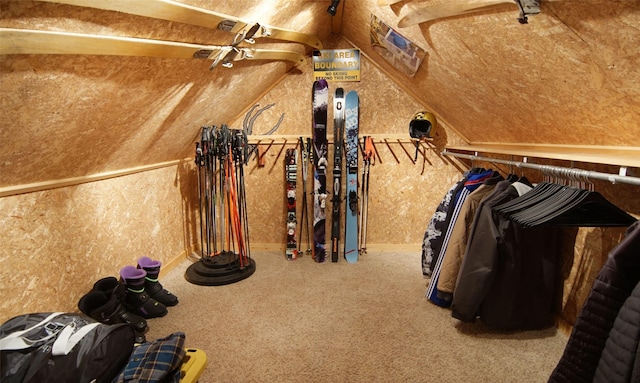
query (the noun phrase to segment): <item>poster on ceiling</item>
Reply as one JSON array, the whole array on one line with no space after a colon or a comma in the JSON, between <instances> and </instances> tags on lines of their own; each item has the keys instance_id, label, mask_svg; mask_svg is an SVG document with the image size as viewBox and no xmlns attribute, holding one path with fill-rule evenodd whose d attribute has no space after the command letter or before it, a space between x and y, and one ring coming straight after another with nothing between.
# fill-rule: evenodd
<instances>
[{"instance_id":1,"label":"poster on ceiling","mask_svg":"<svg viewBox=\"0 0 640 383\"><path fill-rule=\"evenodd\" d=\"M356 49L336 49L332 50L317 50L313 52L314 81L321 79L334 82L349 81L360 81L360 50Z\"/></svg>"},{"instance_id":2,"label":"poster on ceiling","mask_svg":"<svg viewBox=\"0 0 640 383\"><path fill-rule=\"evenodd\" d=\"M371 15L370 34L371 44L374 51L381 55L384 59L400 71L411 77L414 76L423 60L426 56L426 52L421 48L403 36L373 14Z\"/></svg>"}]
</instances>

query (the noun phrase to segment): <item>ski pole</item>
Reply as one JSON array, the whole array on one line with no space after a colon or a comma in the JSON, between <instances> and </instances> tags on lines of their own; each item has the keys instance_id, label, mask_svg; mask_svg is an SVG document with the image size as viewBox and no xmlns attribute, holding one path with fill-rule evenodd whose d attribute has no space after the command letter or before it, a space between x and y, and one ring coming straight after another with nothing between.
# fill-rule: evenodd
<instances>
[{"instance_id":1,"label":"ski pole","mask_svg":"<svg viewBox=\"0 0 640 383\"><path fill-rule=\"evenodd\" d=\"M375 151L372 138L369 135L364 138L364 145L363 157L364 161L363 180L363 199L361 220L361 251L366 254L366 241L368 221L368 205L369 183L370 168L371 162L374 157L374 151Z\"/></svg>"},{"instance_id":2,"label":"ski pole","mask_svg":"<svg viewBox=\"0 0 640 383\"><path fill-rule=\"evenodd\" d=\"M202 150L199 142L196 142L196 149L195 162L197 166L198 197L199 207L198 211L199 215L200 233L201 258L205 257L204 256L203 230L202 211L202 183L201 179L202 173L201 169L203 160L202 155Z\"/></svg>"},{"instance_id":3,"label":"ski pole","mask_svg":"<svg viewBox=\"0 0 640 383\"><path fill-rule=\"evenodd\" d=\"M304 206L306 203L306 186L303 181L303 193L301 202L302 204L301 214L300 223L301 221L300 228L298 235L297 248L299 255L301 251L301 241L303 228L303 224L305 216L305 211ZM306 156L303 138L299 136L299 143L302 156L301 163L302 170L303 174L304 174L306 165Z\"/></svg>"},{"instance_id":4,"label":"ski pole","mask_svg":"<svg viewBox=\"0 0 640 383\"><path fill-rule=\"evenodd\" d=\"M358 229L358 240L360 248L357 250L360 254L362 251L362 237L364 213L364 197L366 192L365 187L366 187L365 180L365 176L367 169L367 158L364 147L366 143L366 135L363 139L363 143L361 149L363 156L362 176L362 180L360 183L360 193L362 197L362 202L359 206L359 212L358 216L359 220Z\"/></svg>"},{"instance_id":5,"label":"ski pole","mask_svg":"<svg viewBox=\"0 0 640 383\"><path fill-rule=\"evenodd\" d=\"M313 163L313 154L311 142L311 138L307 137L306 151L307 155L307 166L305 166L303 170L303 182L306 186L308 175L308 167L310 163ZM306 222L307 240L307 248L306 253L311 255L312 251L311 246L310 229L309 227L311 222L309 217L308 202L305 197L305 205L304 207L306 211L306 218L307 224Z\"/></svg>"}]
</instances>

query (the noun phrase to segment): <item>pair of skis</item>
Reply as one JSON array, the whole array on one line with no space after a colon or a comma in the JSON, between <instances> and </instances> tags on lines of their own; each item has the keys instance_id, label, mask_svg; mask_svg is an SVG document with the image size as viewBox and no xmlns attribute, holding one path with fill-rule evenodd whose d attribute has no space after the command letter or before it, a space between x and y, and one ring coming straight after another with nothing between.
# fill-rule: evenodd
<instances>
[{"instance_id":1,"label":"pair of skis","mask_svg":"<svg viewBox=\"0 0 640 383\"><path fill-rule=\"evenodd\" d=\"M350 91L345 96L344 89L339 88L335 90L334 101L334 153L331 246L331 256L332 262L337 262L339 257L340 243L340 208L342 201L341 193L342 187L342 150L344 145L347 171L347 205L345 213L344 257L349 263L358 261L357 206L357 188L359 99L356 91ZM314 82L312 93L313 114L314 200L314 238L313 257L316 262L324 262L326 258L326 227L327 169L328 160L327 119L329 100L329 92L328 83L322 79Z\"/></svg>"},{"instance_id":2,"label":"pair of skis","mask_svg":"<svg viewBox=\"0 0 640 383\"><path fill-rule=\"evenodd\" d=\"M290 148L286 150L285 159L286 196L287 204L287 216L286 227L287 233L286 256L288 260L294 260L298 258L298 251L296 241L296 231L297 227L296 210L296 197L297 175L297 171L298 153L297 148Z\"/></svg>"},{"instance_id":3,"label":"pair of skis","mask_svg":"<svg viewBox=\"0 0 640 383\"><path fill-rule=\"evenodd\" d=\"M528 16L540 13L540 0L451 0L441 4L418 7L411 7L408 13L399 21L398 26L403 28L440 19L457 16L485 10L495 6L507 4L516 4L519 11L518 21L522 24L528 23ZM377 3L381 6L394 4L403 0L378 0Z\"/></svg>"},{"instance_id":4,"label":"pair of skis","mask_svg":"<svg viewBox=\"0 0 640 383\"><path fill-rule=\"evenodd\" d=\"M305 56L295 51L239 47L240 42L254 43L255 39L264 37L305 44L320 50L322 46L317 36L246 21L231 16L169 0L150 0L142 1L120 0L40 0L46 2L106 10L211 28L212 27L235 34L233 41L230 45L206 45L128 37L122 37L74 33L5 28L0 28L0 54L71 54L132 56L213 60L210 70L219 64L228 67L232 66L234 61L247 60L283 60L299 64L305 61Z\"/></svg>"}]
</instances>

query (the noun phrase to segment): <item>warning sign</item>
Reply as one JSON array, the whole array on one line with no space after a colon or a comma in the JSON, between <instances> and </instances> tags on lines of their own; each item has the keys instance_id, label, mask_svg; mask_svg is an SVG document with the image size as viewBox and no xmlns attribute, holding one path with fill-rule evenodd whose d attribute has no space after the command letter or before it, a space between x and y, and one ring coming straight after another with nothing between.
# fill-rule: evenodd
<instances>
[{"instance_id":1,"label":"warning sign","mask_svg":"<svg viewBox=\"0 0 640 383\"><path fill-rule=\"evenodd\" d=\"M314 76L314 81L321 79L334 82L351 81L360 81L360 50L356 49L339 49L337 50L316 50L313 54Z\"/></svg>"}]
</instances>

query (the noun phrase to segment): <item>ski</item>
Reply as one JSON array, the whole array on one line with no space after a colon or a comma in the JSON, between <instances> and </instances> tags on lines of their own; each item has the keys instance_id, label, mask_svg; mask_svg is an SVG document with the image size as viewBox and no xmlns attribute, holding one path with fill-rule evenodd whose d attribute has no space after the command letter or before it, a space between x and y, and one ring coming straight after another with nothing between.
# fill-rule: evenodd
<instances>
[{"instance_id":1,"label":"ski","mask_svg":"<svg viewBox=\"0 0 640 383\"><path fill-rule=\"evenodd\" d=\"M209 59L214 60L214 65L218 63L225 65L232 61L249 60L285 60L299 64L305 62L305 57L301 53L290 51L231 47L227 46L211 46L159 40L73 33L4 28L0 28L0 54L67 54L128 56L185 59Z\"/></svg>"},{"instance_id":2,"label":"ski","mask_svg":"<svg viewBox=\"0 0 640 383\"><path fill-rule=\"evenodd\" d=\"M529 15L535 15L540 13L540 0L452 0L441 4L418 7L410 6L410 12L399 21L398 26L402 28L408 27L422 23L455 16L481 11L494 6L506 4L517 4L519 11L519 15L518 19L520 23L527 23Z\"/></svg>"},{"instance_id":3,"label":"ski","mask_svg":"<svg viewBox=\"0 0 640 383\"><path fill-rule=\"evenodd\" d=\"M328 101L329 97L328 92L328 84L326 80L322 79L314 81L312 101L313 109L313 143L314 151L313 155L314 171L314 237L313 257L316 262L324 262L326 257L325 230L326 216L325 207L327 194L326 185L327 151L327 137L326 132Z\"/></svg>"},{"instance_id":4,"label":"ski","mask_svg":"<svg viewBox=\"0 0 640 383\"><path fill-rule=\"evenodd\" d=\"M332 262L338 262L339 256L339 245L340 231L341 227L340 222L341 191L342 187L342 152L344 129L344 88L337 88L335 92L333 101L334 107L334 155L333 178L332 216L332 229L331 238L332 248L331 252Z\"/></svg>"},{"instance_id":5,"label":"ski","mask_svg":"<svg viewBox=\"0 0 640 383\"><path fill-rule=\"evenodd\" d=\"M296 239L296 228L297 224L296 215L296 202L297 168L297 148L287 148L285 156L285 168L286 190L286 201L287 205L286 228L287 236L286 249L286 258L289 260L294 260L298 258L298 253Z\"/></svg>"},{"instance_id":6,"label":"ski","mask_svg":"<svg viewBox=\"0 0 640 383\"><path fill-rule=\"evenodd\" d=\"M170 0L69 0L40 0L46 2L86 7L119 12L146 17L217 29L235 34L237 43L243 40L252 43L258 38L268 38L305 44L318 49L322 49L322 44L316 36L295 31L275 27L244 20L228 15Z\"/></svg>"},{"instance_id":7,"label":"ski","mask_svg":"<svg viewBox=\"0 0 640 383\"><path fill-rule=\"evenodd\" d=\"M345 100L345 131L346 153L345 151L347 173L346 184L345 232L344 243L345 241L344 256L347 261L351 263L358 261L358 164L358 154L359 150L358 139L359 111L359 100L358 95L354 90L347 93Z\"/></svg>"}]
</instances>

